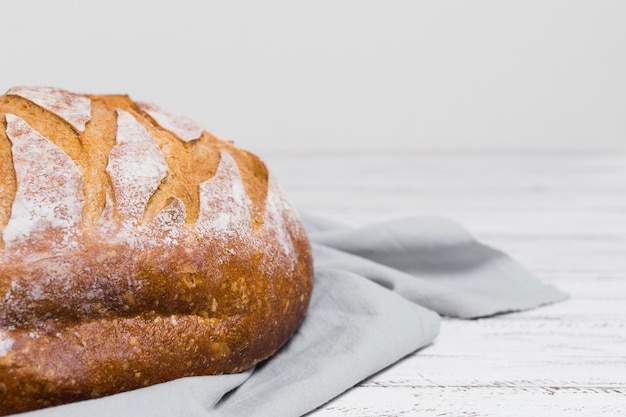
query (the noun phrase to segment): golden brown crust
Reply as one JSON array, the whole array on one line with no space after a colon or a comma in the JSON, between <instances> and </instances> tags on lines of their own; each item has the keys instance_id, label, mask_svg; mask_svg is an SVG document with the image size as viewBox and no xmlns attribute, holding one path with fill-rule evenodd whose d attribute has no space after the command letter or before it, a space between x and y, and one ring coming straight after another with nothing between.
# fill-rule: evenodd
<instances>
[{"instance_id":1,"label":"golden brown crust","mask_svg":"<svg viewBox=\"0 0 626 417\"><path fill-rule=\"evenodd\" d=\"M187 376L239 372L269 357L286 342L303 318L310 299L313 277L311 251L301 223L274 179L259 158L205 132L197 139L183 139L166 129L126 96L80 96L60 90L14 89L0 99L0 344L0 415L107 395ZM50 157L59 165L52 169L37 159ZM54 207L52 211L41 210L42 200ZM59 112L58 103L77 106ZM35 144L47 152L30 152ZM55 181L73 182L49 187Z\"/></svg>"}]
</instances>

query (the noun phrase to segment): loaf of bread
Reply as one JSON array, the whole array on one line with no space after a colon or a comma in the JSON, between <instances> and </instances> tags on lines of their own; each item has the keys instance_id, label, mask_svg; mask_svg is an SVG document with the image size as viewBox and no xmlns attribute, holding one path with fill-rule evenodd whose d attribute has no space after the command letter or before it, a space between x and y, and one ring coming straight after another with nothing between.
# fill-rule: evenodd
<instances>
[{"instance_id":1,"label":"loaf of bread","mask_svg":"<svg viewBox=\"0 0 626 417\"><path fill-rule=\"evenodd\" d=\"M271 356L290 338L306 313L313 285L312 257L308 240L297 215L273 176L257 157L209 134L189 119L172 114L154 105L136 102L123 95L83 95L48 87L17 87L0 96L0 415L4 415L113 394L183 377L239 372Z\"/></svg>"}]
</instances>

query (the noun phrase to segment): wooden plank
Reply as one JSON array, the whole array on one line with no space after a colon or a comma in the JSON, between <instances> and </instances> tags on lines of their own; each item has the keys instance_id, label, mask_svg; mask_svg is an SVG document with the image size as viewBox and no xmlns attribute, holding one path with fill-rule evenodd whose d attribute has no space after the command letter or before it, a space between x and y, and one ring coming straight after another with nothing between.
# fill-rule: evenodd
<instances>
[{"instance_id":1,"label":"wooden plank","mask_svg":"<svg viewBox=\"0 0 626 417\"><path fill-rule=\"evenodd\" d=\"M329 417L361 416L365 417L430 416L501 417L504 416L574 416L578 417L599 416L624 416L626 407L623 389L608 387L579 387L557 386L535 387L518 384L472 387L456 386L417 387L413 388L359 387L352 390L330 403L322 410L310 415ZM386 397L384 402L379 400Z\"/></svg>"},{"instance_id":2,"label":"wooden plank","mask_svg":"<svg viewBox=\"0 0 626 417\"><path fill-rule=\"evenodd\" d=\"M607 321L582 315L583 319L563 320L556 314L530 318L521 314L474 321L445 320L439 337L433 345L411 356L364 382L354 389L326 406L313 415L381 415L545 415L545 410L572 411L574 415L597 415L587 413L624 412L626 408L626 362L623 357L626 346L625 320ZM591 346L589 340L602 343Z\"/></svg>"}]
</instances>

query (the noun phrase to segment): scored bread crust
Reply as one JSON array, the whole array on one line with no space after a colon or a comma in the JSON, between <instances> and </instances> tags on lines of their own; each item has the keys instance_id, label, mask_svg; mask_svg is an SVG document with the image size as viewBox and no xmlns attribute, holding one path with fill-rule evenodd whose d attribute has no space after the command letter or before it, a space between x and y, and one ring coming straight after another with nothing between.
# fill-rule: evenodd
<instances>
[{"instance_id":1,"label":"scored bread crust","mask_svg":"<svg viewBox=\"0 0 626 417\"><path fill-rule=\"evenodd\" d=\"M257 157L211 135L186 118L176 116L152 104L136 103L126 96L81 95L49 87L18 87L0 98L0 416L117 393L187 376L240 372L271 356L288 340L304 317L314 283L310 245L299 218L274 177Z\"/></svg>"}]
</instances>

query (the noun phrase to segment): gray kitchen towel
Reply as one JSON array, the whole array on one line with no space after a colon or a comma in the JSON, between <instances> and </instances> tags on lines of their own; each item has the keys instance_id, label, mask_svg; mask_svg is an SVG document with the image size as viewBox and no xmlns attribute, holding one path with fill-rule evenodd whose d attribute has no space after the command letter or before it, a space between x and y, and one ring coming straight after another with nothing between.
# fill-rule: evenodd
<instances>
[{"instance_id":1,"label":"gray kitchen towel","mask_svg":"<svg viewBox=\"0 0 626 417\"><path fill-rule=\"evenodd\" d=\"M274 357L241 374L185 378L108 397L40 410L28 414L34 417L59 416L248 416L262 417L300 416L323 404L369 376L415 351L432 343L439 329L440 315L465 318L474 318L533 308L567 298L562 292L536 279L508 256L478 242L452 221L436 217L416 217L352 228L312 216L303 216L313 247L315 274L315 284L310 308L304 321L289 342Z\"/></svg>"}]
</instances>

